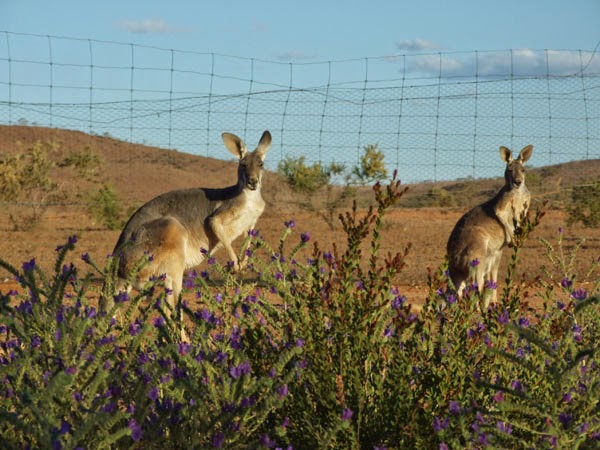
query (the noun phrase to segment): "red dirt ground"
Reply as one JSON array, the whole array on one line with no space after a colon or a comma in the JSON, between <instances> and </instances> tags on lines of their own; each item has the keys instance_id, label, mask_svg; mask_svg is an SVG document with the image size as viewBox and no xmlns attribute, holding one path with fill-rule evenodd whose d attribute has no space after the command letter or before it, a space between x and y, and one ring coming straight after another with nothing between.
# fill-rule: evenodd
<instances>
[{"instance_id":1,"label":"red dirt ground","mask_svg":"<svg viewBox=\"0 0 600 450\"><path fill-rule=\"evenodd\" d=\"M23 151L36 142L55 142L48 150L50 158L58 164L51 170L51 179L57 183L51 194L46 195L45 200L55 204L46 208L37 220L22 220L33 212L33 207L23 198L19 204L0 204L4 210L0 217L0 258L17 267L34 257L43 268L50 269L55 257L55 247L65 242L68 236L77 235L79 239L73 258L77 260L82 253L87 253L100 264L112 250L120 231L109 231L94 221L85 209L85 198L104 184L112 184L126 210L138 206L161 192L187 187L218 187L234 183L235 167L232 162L209 159L168 150L157 149L77 132L31 127L0 127L0 156ZM421 304L427 293L427 270L435 271L444 258L446 240L453 226L469 206L449 208L406 208L411 192L419 192L422 188L410 185L410 190L386 216L381 241L382 254L401 252L410 243L411 249L406 259L406 268L397 282L411 303ZM275 174L266 173L262 191L268 206L256 226L271 246L276 247L286 219L296 222L296 235L289 238L296 243L300 232L310 232L312 242L317 241L323 250L331 249L333 242L343 248L345 240L339 221L334 218L332 227L325 218L327 210L335 210L333 216L350 209L350 200L340 200L335 206L325 207L327 192L321 192L311 199L295 193ZM567 214L562 210L550 209L546 214L538 228L532 233L523 250L518 276L524 275L531 282L547 268L558 282L564 274L552 266L541 239L546 239L555 246L559 228L564 226L563 251L568 254L581 238L586 238L573 265L574 272L582 276L593 260L600 258L600 228L585 228L578 224L566 227ZM87 147L102 160L94 174L83 176L70 167L59 167L58 163L70 152L79 151ZM370 187L357 191L359 210L363 213L373 197ZM0 269L0 291L5 292L15 286L8 273ZM500 186L501 181L493 180L486 187L485 193ZM530 187L535 205L541 202L535 191ZM503 257L502 275L508 257L508 250ZM588 285L590 280L578 279L580 283ZM329 201L337 194L329 192ZM216 258L223 258L225 254L219 253ZM256 142L248 142L252 149ZM537 290L532 283L530 290ZM499 174L503 168L499 162Z\"/></svg>"}]
</instances>

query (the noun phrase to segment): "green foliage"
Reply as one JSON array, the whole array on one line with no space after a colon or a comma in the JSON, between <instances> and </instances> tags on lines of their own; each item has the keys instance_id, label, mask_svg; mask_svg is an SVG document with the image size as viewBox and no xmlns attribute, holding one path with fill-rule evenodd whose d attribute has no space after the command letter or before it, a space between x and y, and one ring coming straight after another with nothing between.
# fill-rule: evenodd
<instances>
[{"instance_id":1,"label":"green foliage","mask_svg":"<svg viewBox=\"0 0 600 450\"><path fill-rule=\"evenodd\" d=\"M599 178L582 185L574 186L571 195L572 202L568 208L569 218L569 224L580 222L587 227L596 227L600 226L600 178Z\"/></svg>"},{"instance_id":2,"label":"green foliage","mask_svg":"<svg viewBox=\"0 0 600 450\"><path fill-rule=\"evenodd\" d=\"M341 174L344 170L344 166L334 163L324 165L319 162L308 165L305 161L305 157L301 156L297 158L285 157L278 165L278 173L283 176L293 189L300 192L311 193L329 184L333 176Z\"/></svg>"},{"instance_id":3,"label":"green foliage","mask_svg":"<svg viewBox=\"0 0 600 450\"><path fill-rule=\"evenodd\" d=\"M16 155L6 157L0 161L0 200L11 202L17 201L25 199L30 199L38 193L46 193L54 189L55 185L51 180L49 176L49 172L53 165L52 161L48 158L48 146L51 144L44 144L37 142L25 152L17 153Z\"/></svg>"},{"instance_id":4,"label":"green foliage","mask_svg":"<svg viewBox=\"0 0 600 450\"><path fill-rule=\"evenodd\" d=\"M514 280L520 253L543 213L527 217L516 233L503 287L497 303L481 312L482 297L475 288L459 299L449 287L444 264L429 279L429 296L417 315L397 286L408 250L383 256L379 248L385 214L405 192L394 179L389 186L374 185L375 205L362 215L356 207L340 217L345 242L325 249L316 243L309 249L310 235L307 231L294 238L295 222L288 220L277 245L273 247L253 231L240 246L250 272L239 278L229 264L221 265L208 253L206 268L185 275L184 297L174 312L168 309L163 278L152 280L139 292L114 294L117 261L111 258L103 269L83 255L92 272L83 274L65 259L76 243L74 237L58 249L54 272L48 276L31 259L19 271L0 259L0 266L19 281L22 293L0 294L0 439L6 448L211 448L378 449L597 448L600 440L600 374L598 356L600 337L600 261L593 261L582 284L572 270L574 254L564 254L560 234L557 246L546 243L551 268L542 282L544 306L537 310L527 307L524 280ZM109 310L100 312L95 306L97 297ZM100 291L92 281L100 276L105 280ZM182 325L189 340L179 339ZM487 285L483 297L498 287Z\"/></svg>"},{"instance_id":5,"label":"green foliage","mask_svg":"<svg viewBox=\"0 0 600 450\"><path fill-rule=\"evenodd\" d=\"M4 448L226 448L238 449L270 447L268 440L285 434L285 427L268 421L287 398L287 386L298 375L297 356L302 349L282 341L273 332L274 307L262 301L254 303L256 288L242 287L232 303L212 301L208 294L211 289L202 277L188 279L188 288L196 285L200 296L206 295L206 302L197 310L183 308L191 342L179 341L179 327L165 308L166 293L161 279L151 282L136 296L120 293L114 297L115 305L107 312L101 312L86 299L94 273L80 276L74 265L64 263L67 252L73 249L76 241L74 237L58 248L54 274L48 278L31 259L20 271L0 259L0 266L19 280L24 294L9 293L0 297L0 437ZM107 278L114 278L116 263L111 259L100 274ZM98 294L101 298L113 295L114 281L109 280ZM83 258L94 271L99 267L84 254ZM232 288L236 281L231 277L224 289Z\"/></svg>"},{"instance_id":6,"label":"green foliage","mask_svg":"<svg viewBox=\"0 0 600 450\"><path fill-rule=\"evenodd\" d=\"M62 167L73 167L77 172L81 176L88 179L97 174L98 169L102 161L100 157L87 145L82 151L72 151L63 159L59 165Z\"/></svg>"},{"instance_id":7,"label":"green foliage","mask_svg":"<svg viewBox=\"0 0 600 450\"><path fill-rule=\"evenodd\" d=\"M364 152L360 159L360 166L356 166L352 169L351 178L354 182L364 186L368 184L386 179L388 175L385 166L384 160L385 154L378 148L378 144L368 145L364 147Z\"/></svg>"},{"instance_id":8,"label":"green foliage","mask_svg":"<svg viewBox=\"0 0 600 450\"><path fill-rule=\"evenodd\" d=\"M433 187L427 192L426 201L426 206L449 207L456 206L456 200L453 194L449 193L448 191L443 188L437 187Z\"/></svg>"},{"instance_id":9,"label":"green foliage","mask_svg":"<svg viewBox=\"0 0 600 450\"><path fill-rule=\"evenodd\" d=\"M109 185L104 185L94 194L90 196L87 202L87 207L88 211L96 220L100 222L109 229L113 230L121 228L123 223L122 214L122 207L115 191L113 187Z\"/></svg>"}]
</instances>

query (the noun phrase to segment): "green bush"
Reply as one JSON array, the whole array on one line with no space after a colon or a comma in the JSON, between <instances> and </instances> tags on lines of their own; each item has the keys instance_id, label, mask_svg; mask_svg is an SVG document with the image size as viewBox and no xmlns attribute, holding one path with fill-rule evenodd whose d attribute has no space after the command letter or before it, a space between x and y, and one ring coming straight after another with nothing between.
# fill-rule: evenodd
<instances>
[{"instance_id":1,"label":"green bush","mask_svg":"<svg viewBox=\"0 0 600 450\"><path fill-rule=\"evenodd\" d=\"M333 163L325 166L318 162L311 165L306 164L304 155L297 158L285 157L278 165L278 173L283 176L293 189L300 192L311 193L329 184L333 176L343 173L344 167L341 165Z\"/></svg>"},{"instance_id":2,"label":"green bush","mask_svg":"<svg viewBox=\"0 0 600 450\"><path fill-rule=\"evenodd\" d=\"M49 158L47 148L49 144L44 144L38 141L25 152L20 152L13 156L6 157L0 161L0 199L9 202L13 202L25 199L31 200L36 194L52 192L56 185L51 181L49 173L54 164Z\"/></svg>"},{"instance_id":3,"label":"green bush","mask_svg":"<svg viewBox=\"0 0 600 450\"><path fill-rule=\"evenodd\" d=\"M600 226L600 179L595 179L585 184L573 187L571 198L572 202L568 208L569 218L569 224L580 222L587 227L596 227Z\"/></svg>"},{"instance_id":4,"label":"green bush","mask_svg":"<svg viewBox=\"0 0 600 450\"><path fill-rule=\"evenodd\" d=\"M517 232L499 302L481 312L481 298L475 289L460 300L449 287L444 265L429 278L429 296L418 315L397 286L408 249L394 254L381 255L379 242L386 213L404 192L395 180L388 186L375 185L375 206L362 215L355 207L340 218L346 242L324 249L316 242L309 253L310 233L306 230L296 237L294 220L287 220L278 244L273 247L253 231L239 247L245 250L250 272L241 277L209 255L203 271L191 271L184 277L185 297L175 314L167 309L163 278L152 280L140 293L114 295L116 261L112 258L103 269L83 255L92 272L84 275L65 259L76 243L74 237L58 249L53 274L45 275L31 259L19 271L0 259L0 265L21 283L21 293L0 294L0 438L5 448L220 448L367 449L598 448L600 437L600 375L598 353L600 338L599 261L594 261L587 273L594 283L581 285L574 273L542 280L544 306L539 310L528 309L520 283L513 282L521 250L542 214L527 219ZM99 274L104 279L99 301L114 298L115 304L108 312L99 312L90 293ZM559 274L572 265L559 260L564 251L547 245L549 260ZM190 340L180 341L181 325ZM484 295L497 287L489 284Z\"/></svg>"},{"instance_id":5,"label":"green bush","mask_svg":"<svg viewBox=\"0 0 600 450\"><path fill-rule=\"evenodd\" d=\"M360 159L360 166L355 166L352 170L351 177L352 181L364 186L368 184L386 179L388 175L385 167L384 158L384 153L378 148L378 144L368 145L363 148L364 152Z\"/></svg>"},{"instance_id":6,"label":"green bush","mask_svg":"<svg viewBox=\"0 0 600 450\"><path fill-rule=\"evenodd\" d=\"M87 202L87 208L89 213L98 221L111 230L119 229L123 225L122 208L116 193L113 187L109 185L104 185L94 194L90 196Z\"/></svg>"},{"instance_id":7,"label":"green bush","mask_svg":"<svg viewBox=\"0 0 600 450\"><path fill-rule=\"evenodd\" d=\"M73 167L77 171L79 175L85 178L89 178L97 174L97 171L102 161L100 157L87 145L82 151L72 151L65 157L63 159L59 165L62 167Z\"/></svg>"}]
</instances>

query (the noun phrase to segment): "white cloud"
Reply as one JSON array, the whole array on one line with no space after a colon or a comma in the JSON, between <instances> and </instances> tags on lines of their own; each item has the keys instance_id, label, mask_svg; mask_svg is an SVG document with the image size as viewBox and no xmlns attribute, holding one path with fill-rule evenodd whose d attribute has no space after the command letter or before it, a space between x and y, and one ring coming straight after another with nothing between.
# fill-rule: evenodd
<instances>
[{"instance_id":1,"label":"white cloud","mask_svg":"<svg viewBox=\"0 0 600 450\"><path fill-rule=\"evenodd\" d=\"M123 20L118 23L119 28L123 29L130 32L138 34L155 33L170 33L178 30L178 28L170 25L161 19L143 19L141 20Z\"/></svg>"},{"instance_id":2,"label":"white cloud","mask_svg":"<svg viewBox=\"0 0 600 450\"><path fill-rule=\"evenodd\" d=\"M289 62L305 60L313 60L318 57L315 55L310 55L303 52L299 50L289 50L289 51L279 54L275 57L279 60Z\"/></svg>"},{"instance_id":3,"label":"white cloud","mask_svg":"<svg viewBox=\"0 0 600 450\"><path fill-rule=\"evenodd\" d=\"M583 70L585 74L600 73L600 55L589 52L560 51L556 50L540 51L528 49L515 49L515 50L468 52L455 52L435 54L424 54L408 55L404 58L388 59L392 63L406 63L404 72L429 76L456 77L495 77L518 76L545 76L549 74L555 76L563 76L579 73Z\"/></svg>"},{"instance_id":4,"label":"white cloud","mask_svg":"<svg viewBox=\"0 0 600 450\"><path fill-rule=\"evenodd\" d=\"M412 52L416 52L430 50L435 50L440 49L438 45L432 42L419 38L414 39L401 41L396 44L398 49L404 51Z\"/></svg>"}]
</instances>

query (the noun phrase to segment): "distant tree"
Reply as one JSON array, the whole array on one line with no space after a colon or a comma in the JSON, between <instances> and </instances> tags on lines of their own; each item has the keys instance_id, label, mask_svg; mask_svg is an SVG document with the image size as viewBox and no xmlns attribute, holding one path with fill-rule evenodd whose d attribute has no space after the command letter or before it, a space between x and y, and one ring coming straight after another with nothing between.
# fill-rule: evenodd
<instances>
[{"instance_id":1,"label":"distant tree","mask_svg":"<svg viewBox=\"0 0 600 450\"><path fill-rule=\"evenodd\" d=\"M572 202L568 209L569 216L568 221L569 224L580 222L587 227L596 227L600 226L600 178L578 186L574 186L571 195Z\"/></svg>"},{"instance_id":2,"label":"distant tree","mask_svg":"<svg viewBox=\"0 0 600 450\"><path fill-rule=\"evenodd\" d=\"M365 186L364 185L385 179L388 176L384 161L385 154L378 148L378 144L368 145L364 147L364 152L360 159L360 166L356 166L352 169L351 176L351 182Z\"/></svg>"},{"instance_id":3,"label":"distant tree","mask_svg":"<svg viewBox=\"0 0 600 450\"><path fill-rule=\"evenodd\" d=\"M340 175L344 170L344 166L339 164L333 163L325 165L317 161L311 165L306 164L304 155L297 158L287 157L278 164L278 173L285 178L289 185L295 190L300 192L311 193L329 184L333 176Z\"/></svg>"}]
</instances>

